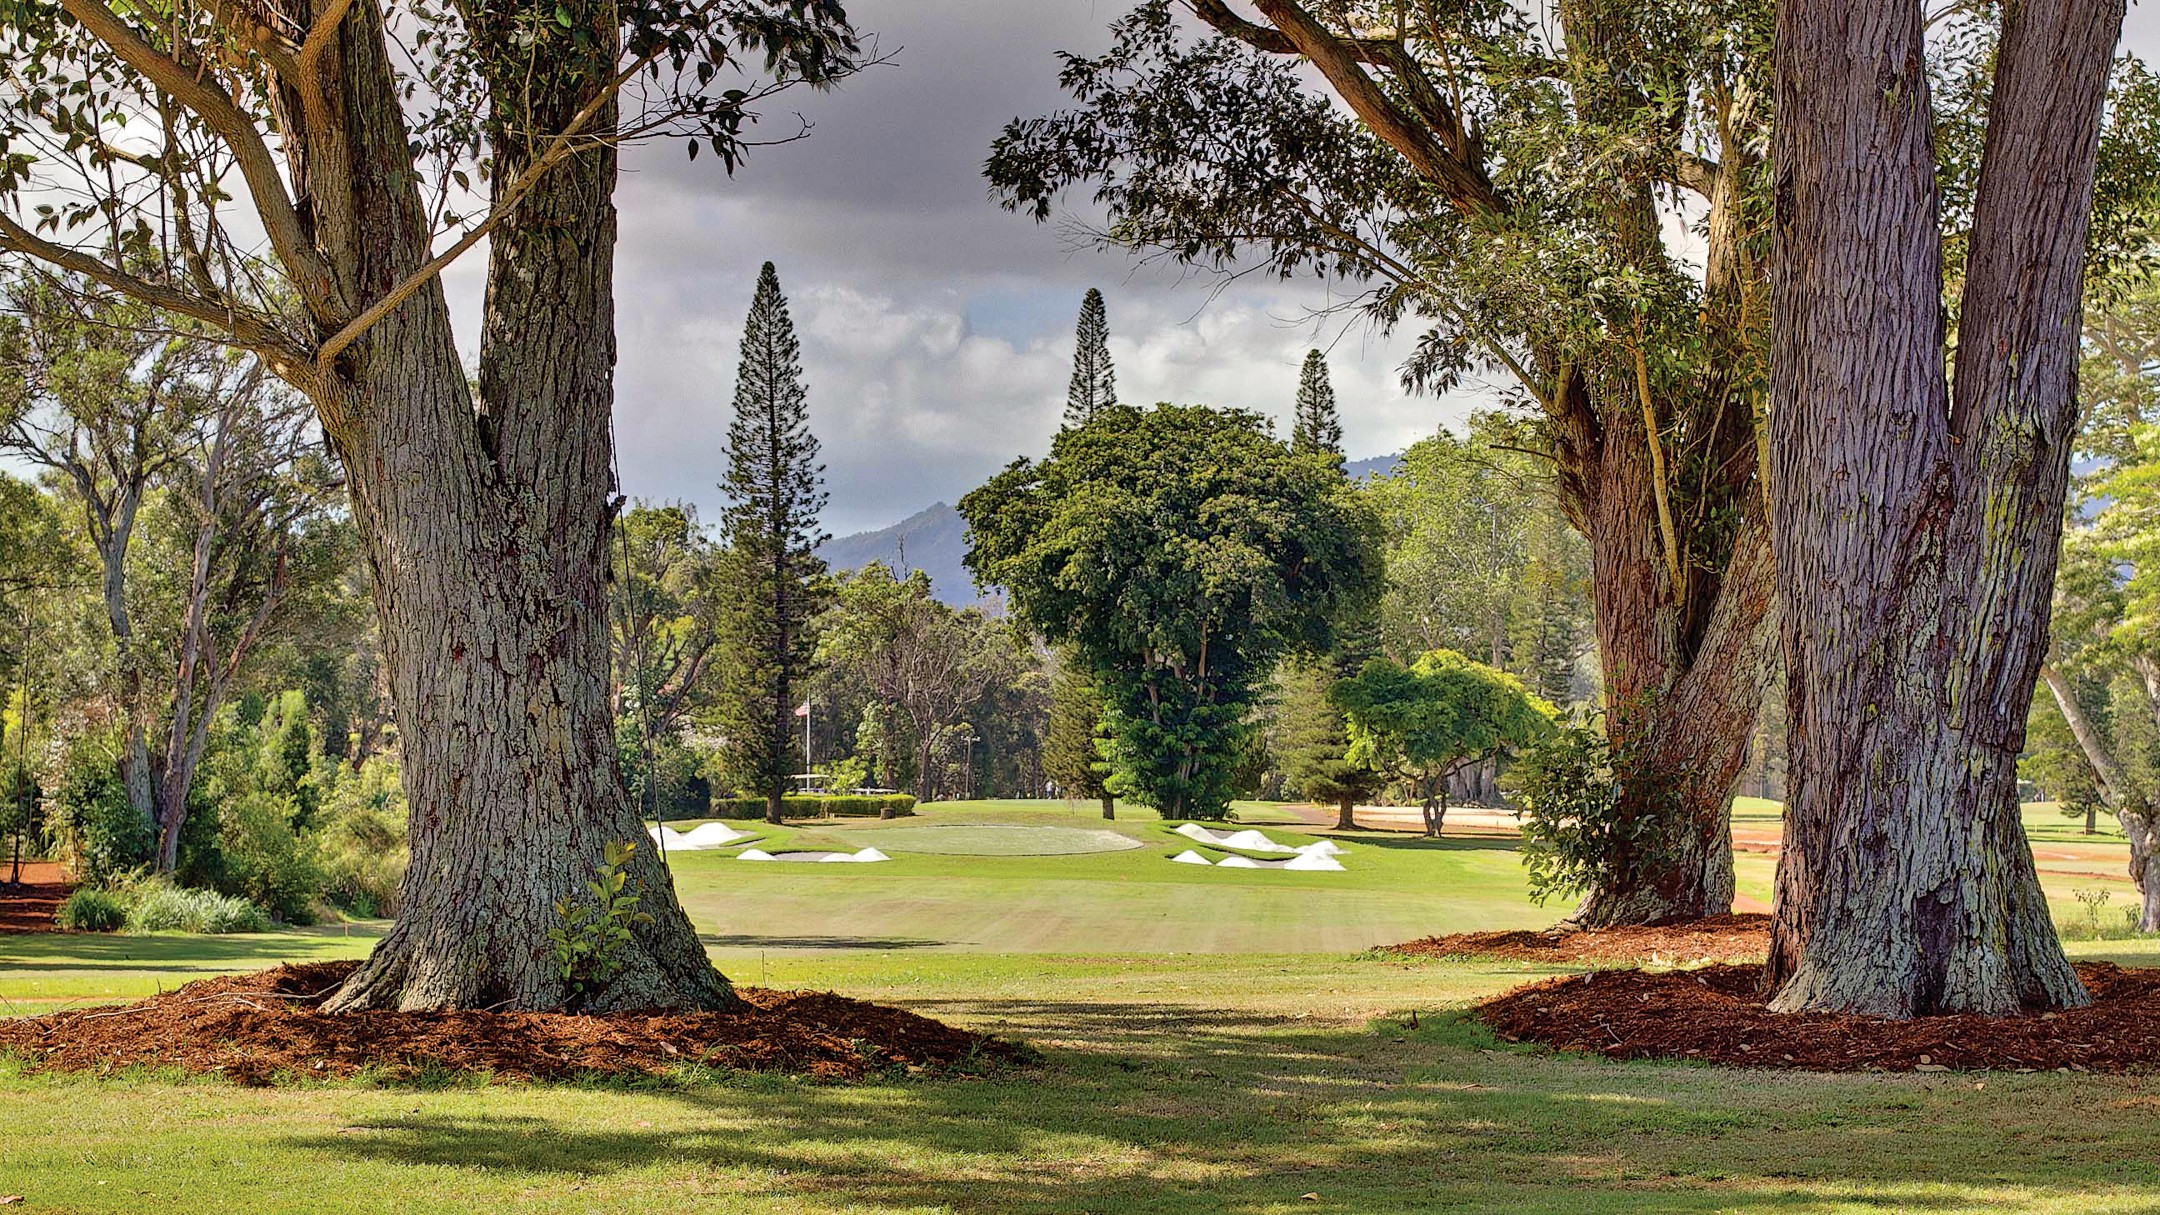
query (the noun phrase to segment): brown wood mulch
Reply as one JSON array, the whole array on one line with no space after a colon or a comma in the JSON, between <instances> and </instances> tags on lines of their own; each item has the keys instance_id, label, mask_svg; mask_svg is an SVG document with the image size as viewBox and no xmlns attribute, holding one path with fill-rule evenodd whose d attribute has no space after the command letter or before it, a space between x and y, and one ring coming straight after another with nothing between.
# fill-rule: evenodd
<instances>
[{"instance_id":1,"label":"brown wood mulch","mask_svg":"<svg viewBox=\"0 0 2160 1215\"><path fill-rule=\"evenodd\" d=\"M1383 947L1383 952L1438 958L1474 957L1555 964L1659 961L1684 962L1757 962L1767 956L1770 915L1742 912L1662 925L1580 929L1565 924L1543 931L1474 932L1439 936Z\"/></svg>"},{"instance_id":2,"label":"brown wood mulch","mask_svg":"<svg viewBox=\"0 0 2160 1215\"><path fill-rule=\"evenodd\" d=\"M22 883L9 885L7 880L14 868L6 858L0 858L0 935L11 934L48 933L58 931L54 915L74 887L66 881L57 866L48 862L24 862L21 868Z\"/></svg>"},{"instance_id":3,"label":"brown wood mulch","mask_svg":"<svg viewBox=\"0 0 2160 1215\"><path fill-rule=\"evenodd\" d=\"M1599 970L1523 986L1476 1007L1472 1013L1503 1039L1623 1059L1662 1059L1812 1071L1937 1071L1954 1070L2135 1072L2160 1068L2160 970L2089 961L2076 966L2094 1002L2089 1008L2001 1017L1950 1015L1895 1021L1854 1015L1769 1012L1760 991L1761 965L1717 965L1675 971Z\"/></svg>"},{"instance_id":4,"label":"brown wood mulch","mask_svg":"<svg viewBox=\"0 0 2160 1215\"><path fill-rule=\"evenodd\" d=\"M973 1075L1030 1057L1026 1049L911 1013L826 993L738 988L752 1008L734 1013L628 1013L585 1015L477 1011L322 1013L316 1007L357 965L356 961L285 965L262 972L202 980L136 1004L0 1020L0 1051L13 1051L48 1069L101 1072L140 1064L224 1075L242 1083L267 1083L280 1076L347 1077L366 1069L389 1080L407 1080L423 1072L486 1073L501 1079L542 1080L593 1075L656 1075L687 1064L799 1075L823 1081L857 1080L878 1069Z\"/></svg>"}]
</instances>

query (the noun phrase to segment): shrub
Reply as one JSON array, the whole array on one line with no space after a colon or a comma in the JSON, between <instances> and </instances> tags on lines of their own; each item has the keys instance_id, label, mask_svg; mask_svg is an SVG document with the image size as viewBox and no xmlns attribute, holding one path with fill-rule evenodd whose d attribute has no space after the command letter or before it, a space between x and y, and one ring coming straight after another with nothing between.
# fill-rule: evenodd
<instances>
[{"instance_id":1,"label":"shrub","mask_svg":"<svg viewBox=\"0 0 2160 1215\"><path fill-rule=\"evenodd\" d=\"M121 896L110 890L94 886L81 886L74 890L56 913L57 926L67 930L89 932L113 932L119 930L127 920L128 906Z\"/></svg>"},{"instance_id":2,"label":"shrub","mask_svg":"<svg viewBox=\"0 0 2160 1215\"><path fill-rule=\"evenodd\" d=\"M1521 808L1522 858L1529 872L1529 893L1540 904L1553 897L1649 879L1668 856L1679 813L1671 791L1638 786L1635 798L1622 798L1631 780L1651 770L1624 749L1615 749L1591 720L1582 719L1551 732L1525 749L1517 765L1505 779ZM1621 809L1631 802L1641 809L1631 815Z\"/></svg>"},{"instance_id":3,"label":"shrub","mask_svg":"<svg viewBox=\"0 0 2160 1215\"><path fill-rule=\"evenodd\" d=\"M220 815L219 838L225 873L222 888L229 894L240 896L287 923L304 924L314 922L314 906L322 891L323 879L312 842L301 838L293 826L298 807L293 798L257 792L246 794L225 805Z\"/></svg>"},{"instance_id":4,"label":"shrub","mask_svg":"<svg viewBox=\"0 0 2160 1215\"><path fill-rule=\"evenodd\" d=\"M98 885L151 860L156 840L151 822L130 804L111 755L92 743L79 743L68 752L62 784L55 800L57 834L73 870L87 884Z\"/></svg>"},{"instance_id":5,"label":"shrub","mask_svg":"<svg viewBox=\"0 0 2160 1215\"><path fill-rule=\"evenodd\" d=\"M790 794L783 798L783 818L844 817L879 817L889 809L894 816L907 816L913 814L918 799L906 794L866 795L812 795ZM755 820L764 817L766 806L765 798L739 797L714 798L711 812L718 818L733 820Z\"/></svg>"},{"instance_id":6,"label":"shrub","mask_svg":"<svg viewBox=\"0 0 2160 1215\"><path fill-rule=\"evenodd\" d=\"M145 881L134 886L125 926L130 933L179 932L217 934L267 931L270 925L264 909L246 900L208 890L184 888L157 881Z\"/></svg>"},{"instance_id":7,"label":"shrub","mask_svg":"<svg viewBox=\"0 0 2160 1215\"><path fill-rule=\"evenodd\" d=\"M357 771L342 765L320 813L318 829L311 833L321 874L323 898L347 913L362 917L394 915L409 855L407 840L407 809L396 757L388 755L371 756Z\"/></svg>"}]
</instances>

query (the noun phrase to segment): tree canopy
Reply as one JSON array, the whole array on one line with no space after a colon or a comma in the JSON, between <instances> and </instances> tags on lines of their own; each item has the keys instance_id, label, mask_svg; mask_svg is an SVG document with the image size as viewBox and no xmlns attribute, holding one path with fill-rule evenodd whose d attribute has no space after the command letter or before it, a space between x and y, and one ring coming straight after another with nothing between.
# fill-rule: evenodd
<instances>
[{"instance_id":1,"label":"tree canopy","mask_svg":"<svg viewBox=\"0 0 2160 1215\"><path fill-rule=\"evenodd\" d=\"M959 504L970 528L969 566L981 582L1008 588L1016 615L1056 644L1068 644L1106 697L1115 784L1171 817L1220 817L1227 809L1231 775L1256 684L1283 653L1325 654L1340 624L1370 603L1382 579L1376 525L1327 455L1292 453L1253 412L1192 406L1120 406L1058 436L1047 459L1018 461Z\"/></svg>"}]
</instances>

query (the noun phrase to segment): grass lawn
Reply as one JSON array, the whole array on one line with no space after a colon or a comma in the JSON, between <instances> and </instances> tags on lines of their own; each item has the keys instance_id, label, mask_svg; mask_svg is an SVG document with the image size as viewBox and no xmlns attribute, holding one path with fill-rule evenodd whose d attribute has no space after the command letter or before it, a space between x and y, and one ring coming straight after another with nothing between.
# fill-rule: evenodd
<instances>
[{"instance_id":1,"label":"grass lawn","mask_svg":"<svg viewBox=\"0 0 2160 1215\"><path fill-rule=\"evenodd\" d=\"M1143 843L1130 851L1040 857L901 854L885 865L755 865L704 852L675 857L679 885L723 967L743 982L832 988L1034 1041L1047 1063L983 1081L889 1080L842 1088L747 1076L641 1089L477 1084L381 1089L347 1085L253 1089L161 1076L37 1077L0 1063L0 1195L23 1194L22 1211L1050 1212L1237 1213L1290 1212L2154 1212L2160 1085L2147 1078L1991 1075L1809 1076L1597 1061L1505 1050L1443 1011L1549 971L1494 963L1408 963L1356 956L1363 946L1441 930L1547 923L1558 911L1529 905L1510 849L1352 836L1345 874L1209 869L1163 860L1188 842L1138 818L1106 825ZM373 926L240 937L0 937L0 998L19 1011L133 995L215 972L363 952ZM767 849L857 846L884 831L941 822L1106 826L1084 807L937 806L915 820L796 826L768 836ZM2153 965L2153 941L2075 943L2075 953Z\"/></svg>"}]
</instances>

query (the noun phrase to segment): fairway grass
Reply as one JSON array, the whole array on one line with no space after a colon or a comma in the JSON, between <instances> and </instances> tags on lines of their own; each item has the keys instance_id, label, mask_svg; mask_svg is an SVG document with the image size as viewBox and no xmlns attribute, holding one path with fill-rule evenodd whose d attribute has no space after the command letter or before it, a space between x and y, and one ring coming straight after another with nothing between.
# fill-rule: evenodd
<instances>
[{"instance_id":1,"label":"fairway grass","mask_svg":"<svg viewBox=\"0 0 2160 1215\"><path fill-rule=\"evenodd\" d=\"M1151 820L1108 824L1079 808L947 807L898 823L1029 821L1126 832L1143 846L1123 852L1043 857L899 855L885 866L757 866L702 852L673 858L679 886L722 967L741 983L832 989L1033 1042L1044 1064L979 1080L884 1079L845 1088L748 1075L633 1086L507 1085L469 1076L397 1089L295 1082L263 1090L164 1075L38 1076L0 1060L0 1196L22 1194L24 1212L680 1212L1247 1215L1288 1212L1870 1212L2148 1213L2160 1210L2151 1186L2160 1147L2160 1085L2145 1077L1973 1074L1818 1076L1595 1060L1510 1049L1452 1014L1467 1002L1556 971L1521 963L1410 962L1361 952L1369 945L1432 932L1545 924L1560 912L1527 903L1513 851L1462 840L1427 844L1350 835L1346 874L1202 869L1163 860L1175 837ZM140 995L212 973L365 952L378 924L236 937L0 937L0 1012ZM872 840L884 824L853 822L776 831L783 847L821 847L837 832ZM2074 955L2153 965L2153 941L2073 943Z\"/></svg>"}]
</instances>

